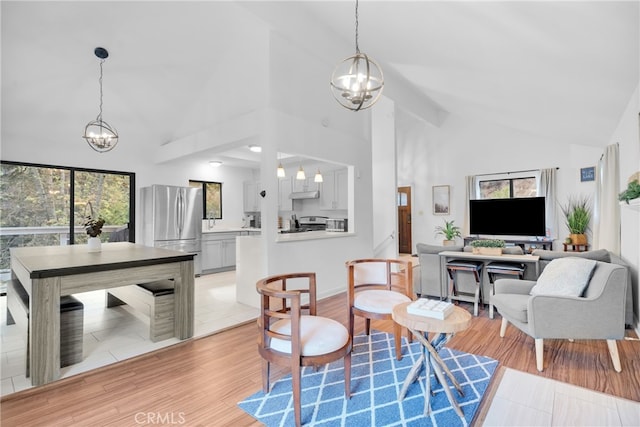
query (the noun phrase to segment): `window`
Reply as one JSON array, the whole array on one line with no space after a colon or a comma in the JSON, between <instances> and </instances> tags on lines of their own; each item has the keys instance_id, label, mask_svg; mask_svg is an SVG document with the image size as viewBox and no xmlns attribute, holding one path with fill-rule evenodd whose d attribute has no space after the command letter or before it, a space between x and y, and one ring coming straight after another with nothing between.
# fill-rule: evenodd
<instances>
[{"instance_id":1,"label":"window","mask_svg":"<svg viewBox=\"0 0 640 427\"><path fill-rule=\"evenodd\" d=\"M8 269L10 260L9 247L32 246L61 245L87 242L87 236L83 226L85 216L90 214L105 219L101 241L108 241L112 233L125 227L129 228L129 240L134 241L135 174L131 173L76 168L2 161L0 165L0 240L1 244L0 257L0 270Z\"/></svg>"},{"instance_id":2,"label":"window","mask_svg":"<svg viewBox=\"0 0 640 427\"><path fill-rule=\"evenodd\" d=\"M478 177L478 199L485 199L515 198L522 197L536 197L538 194L537 190L538 184L538 175L536 172L534 176L513 176L518 174L504 174L481 177ZM528 175L533 174L530 171Z\"/></svg>"},{"instance_id":3,"label":"window","mask_svg":"<svg viewBox=\"0 0 640 427\"><path fill-rule=\"evenodd\" d=\"M202 189L203 201L203 211L202 215L203 219L211 218L216 219L222 219L222 190L221 192L222 183L216 182L201 181L195 180L189 180L189 186Z\"/></svg>"}]
</instances>

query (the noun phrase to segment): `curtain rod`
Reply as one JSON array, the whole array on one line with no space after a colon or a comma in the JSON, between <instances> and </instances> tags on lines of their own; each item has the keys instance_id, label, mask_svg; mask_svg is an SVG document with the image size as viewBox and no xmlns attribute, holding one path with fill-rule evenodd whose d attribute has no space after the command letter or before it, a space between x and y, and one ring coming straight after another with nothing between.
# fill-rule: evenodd
<instances>
[{"instance_id":1,"label":"curtain rod","mask_svg":"<svg viewBox=\"0 0 640 427\"><path fill-rule=\"evenodd\" d=\"M518 171L502 172L494 173L478 174L474 176L482 176L497 175L501 175L528 172L534 172L542 170L543 169L533 169L531 170L522 170ZM555 167L556 170L559 170L559 167Z\"/></svg>"}]
</instances>

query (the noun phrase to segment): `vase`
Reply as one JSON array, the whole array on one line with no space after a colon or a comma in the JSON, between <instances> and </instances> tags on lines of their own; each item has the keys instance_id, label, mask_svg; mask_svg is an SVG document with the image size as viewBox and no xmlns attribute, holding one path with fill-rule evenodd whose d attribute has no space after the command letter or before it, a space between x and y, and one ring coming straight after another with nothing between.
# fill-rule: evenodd
<instances>
[{"instance_id":1,"label":"vase","mask_svg":"<svg viewBox=\"0 0 640 427\"><path fill-rule=\"evenodd\" d=\"M87 244L88 244L88 251L91 252L100 252L101 250L101 241L99 237L89 237Z\"/></svg>"},{"instance_id":2,"label":"vase","mask_svg":"<svg viewBox=\"0 0 640 427\"><path fill-rule=\"evenodd\" d=\"M587 244L587 238L586 234L571 234L570 237L573 245L583 245Z\"/></svg>"}]
</instances>

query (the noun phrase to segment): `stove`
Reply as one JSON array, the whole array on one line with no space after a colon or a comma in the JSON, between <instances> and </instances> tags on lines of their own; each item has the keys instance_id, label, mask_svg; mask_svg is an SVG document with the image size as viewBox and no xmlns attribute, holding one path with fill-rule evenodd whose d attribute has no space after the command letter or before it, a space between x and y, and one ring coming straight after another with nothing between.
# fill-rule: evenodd
<instances>
[{"instance_id":1,"label":"stove","mask_svg":"<svg viewBox=\"0 0 640 427\"><path fill-rule=\"evenodd\" d=\"M298 221L300 226L300 229L304 229L306 231L322 231L326 230L326 221L329 217L321 216L301 216Z\"/></svg>"}]
</instances>

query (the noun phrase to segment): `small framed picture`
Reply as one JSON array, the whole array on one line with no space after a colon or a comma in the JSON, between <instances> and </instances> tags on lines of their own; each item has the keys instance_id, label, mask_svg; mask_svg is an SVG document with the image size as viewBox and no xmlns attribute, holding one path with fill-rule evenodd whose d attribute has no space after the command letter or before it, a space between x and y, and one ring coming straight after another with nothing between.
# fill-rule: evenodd
<instances>
[{"instance_id":1,"label":"small framed picture","mask_svg":"<svg viewBox=\"0 0 640 427\"><path fill-rule=\"evenodd\" d=\"M442 185L440 186L432 186L433 206L433 215L450 215L450 185Z\"/></svg>"},{"instance_id":2,"label":"small framed picture","mask_svg":"<svg viewBox=\"0 0 640 427\"><path fill-rule=\"evenodd\" d=\"M595 179L595 167L587 167L585 168L581 168L580 171L580 178L581 182L590 181L594 181Z\"/></svg>"}]
</instances>

